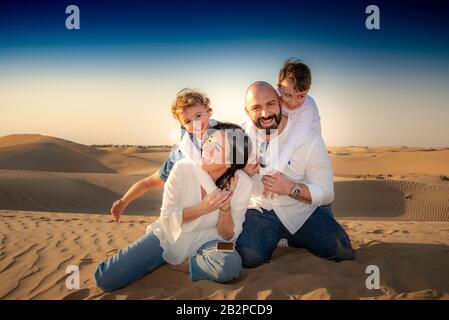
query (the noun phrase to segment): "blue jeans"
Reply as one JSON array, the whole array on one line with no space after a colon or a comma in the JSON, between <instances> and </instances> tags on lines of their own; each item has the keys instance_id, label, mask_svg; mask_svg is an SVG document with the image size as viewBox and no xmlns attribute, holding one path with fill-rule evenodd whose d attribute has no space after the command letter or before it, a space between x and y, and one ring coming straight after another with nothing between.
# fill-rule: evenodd
<instances>
[{"instance_id":1,"label":"blue jeans","mask_svg":"<svg viewBox=\"0 0 449 320\"><path fill-rule=\"evenodd\" d=\"M281 238L286 238L290 247L304 248L308 250L312 253L320 257L335 261L350 260L354 259L354 252L349 237L339 223L334 219L330 205L318 207L311 215L300 229L296 233L292 234L285 228L273 210L268 211L264 209L262 213L254 209L248 209L246 213L246 218L243 226L243 230L238 239L236 245L237 249L241 256L244 268L254 268L265 262L269 262L273 252Z\"/></svg>"},{"instance_id":2,"label":"blue jeans","mask_svg":"<svg viewBox=\"0 0 449 320\"><path fill-rule=\"evenodd\" d=\"M160 241L152 232L144 235L134 243L123 249L113 256L107 259L98 265L95 274L96 286L106 291L112 291L127 286L140 278L153 271L165 263L162 257L163 250L160 246ZM190 260L190 276L192 281L201 280L209 280L222 283L227 282L239 277L242 267L242 262L237 250L231 253L225 252L216 252L215 247L218 240L213 240L204 244Z\"/></svg>"}]
</instances>

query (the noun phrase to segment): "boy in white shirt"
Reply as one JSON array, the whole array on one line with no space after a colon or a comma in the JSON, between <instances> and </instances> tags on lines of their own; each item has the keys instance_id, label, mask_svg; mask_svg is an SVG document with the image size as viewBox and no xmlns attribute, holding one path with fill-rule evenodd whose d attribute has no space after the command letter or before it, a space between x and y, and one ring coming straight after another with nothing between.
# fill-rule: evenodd
<instances>
[{"instance_id":1,"label":"boy in white shirt","mask_svg":"<svg viewBox=\"0 0 449 320\"><path fill-rule=\"evenodd\" d=\"M282 113L288 116L293 126L289 134L287 143L280 151L278 161L274 163L272 169L283 172L286 165L294 150L302 145L310 130L321 136L321 129L319 112L314 100L308 93L311 87L311 73L310 68L299 59L290 58L285 62L280 71L278 77L278 93L280 96L282 104Z\"/></svg>"}]
</instances>

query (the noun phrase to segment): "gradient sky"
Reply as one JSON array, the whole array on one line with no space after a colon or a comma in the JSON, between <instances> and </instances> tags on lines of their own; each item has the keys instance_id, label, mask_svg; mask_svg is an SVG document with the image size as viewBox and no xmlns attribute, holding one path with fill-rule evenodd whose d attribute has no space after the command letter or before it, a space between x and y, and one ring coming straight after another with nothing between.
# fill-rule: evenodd
<instances>
[{"instance_id":1,"label":"gradient sky","mask_svg":"<svg viewBox=\"0 0 449 320\"><path fill-rule=\"evenodd\" d=\"M328 145L378 145L449 146L449 6L445 0L395 2L391 1L248 1L241 3L210 1L194 1L155 3L144 1L21 1L1 0L0 5L0 136L16 133L37 133L55 136L87 144L172 144L178 123L170 116L170 105L177 91L187 86L204 91L211 99L215 118L239 123L245 116L243 104L246 87L255 80L265 80L275 85L280 65L289 57L301 58L311 67L313 76L311 95L315 98L322 117L323 136ZM65 7L71 4L79 5L81 15L81 30L65 30ZM365 9L371 3L380 7L381 30L365 29Z\"/></svg>"}]
</instances>

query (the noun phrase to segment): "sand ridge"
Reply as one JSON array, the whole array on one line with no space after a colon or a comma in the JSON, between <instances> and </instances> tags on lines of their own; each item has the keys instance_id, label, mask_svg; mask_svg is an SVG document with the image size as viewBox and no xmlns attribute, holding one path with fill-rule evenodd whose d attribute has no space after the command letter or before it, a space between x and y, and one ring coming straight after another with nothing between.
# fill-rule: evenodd
<instances>
[{"instance_id":1,"label":"sand ridge","mask_svg":"<svg viewBox=\"0 0 449 320\"><path fill-rule=\"evenodd\" d=\"M445 148L373 147L329 147L329 154L334 167L336 200L332 203L334 214L346 229L356 250L356 260L337 263L318 258L303 249L276 248L272 262L251 270L244 269L240 279L228 284L219 284L206 281L191 282L187 276L164 266L128 287L109 294L95 287L92 276L97 264L137 239L144 233L146 226L157 218L162 200L162 189L152 190L128 207L120 223L114 223L109 213L110 207L133 183L157 170L168 155L169 149L131 146L87 146L62 139L39 135L9 135L0 139L0 299L449 299L449 177L449 150ZM81 290L68 290L65 285L67 275L65 271L68 265L78 265L81 273ZM381 273L380 290L368 290L365 285L367 266L373 264L379 266Z\"/></svg>"},{"instance_id":2,"label":"sand ridge","mask_svg":"<svg viewBox=\"0 0 449 320\"><path fill-rule=\"evenodd\" d=\"M241 279L223 285L207 281L191 282L186 275L172 270L165 265L129 286L111 293L104 292L94 286L93 273L97 264L123 247L133 242L144 233L146 225L155 219L155 217L125 216L121 223L115 223L108 215L52 213L0 210L0 243L0 277L2 281L0 288L0 298L5 299L449 299L449 279L446 274L449 267L449 222L374 221L340 220L352 239L357 256L355 260L337 263L319 258L302 249L288 248L277 248L271 262L254 269L244 269ZM68 290L65 285L67 265L80 266L81 284L80 290ZM379 265L381 289L369 291L364 284L367 278L366 267L371 264Z\"/></svg>"}]
</instances>

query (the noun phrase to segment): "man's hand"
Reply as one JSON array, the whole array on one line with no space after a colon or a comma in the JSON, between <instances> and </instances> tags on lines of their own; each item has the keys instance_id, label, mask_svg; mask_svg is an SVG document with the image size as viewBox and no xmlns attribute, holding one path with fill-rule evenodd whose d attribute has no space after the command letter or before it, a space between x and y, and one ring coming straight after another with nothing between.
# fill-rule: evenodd
<instances>
[{"instance_id":1,"label":"man's hand","mask_svg":"<svg viewBox=\"0 0 449 320\"><path fill-rule=\"evenodd\" d=\"M119 222L120 218L123 213L123 212L127 205L126 204L124 200L120 199L113 203L113 205L111 209L111 213L114 218L115 222Z\"/></svg>"},{"instance_id":2,"label":"man's hand","mask_svg":"<svg viewBox=\"0 0 449 320\"><path fill-rule=\"evenodd\" d=\"M277 194L284 195L289 195L291 191L295 184L291 181L281 173L279 172L276 173L272 175L267 175L263 176L262 180L264 187L264 193L266 192L265 191Z\"/></svg>"}]
</instances>

